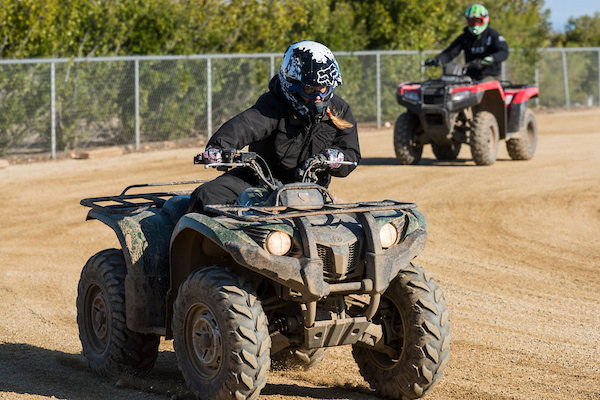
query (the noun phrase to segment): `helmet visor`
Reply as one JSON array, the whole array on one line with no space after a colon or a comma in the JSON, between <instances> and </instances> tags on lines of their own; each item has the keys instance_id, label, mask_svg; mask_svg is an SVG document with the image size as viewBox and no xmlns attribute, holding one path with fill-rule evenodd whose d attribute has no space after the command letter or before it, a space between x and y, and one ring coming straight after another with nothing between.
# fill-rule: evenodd
<instances>
[{"instance_id":1,"label":"helmet visor","mask_svg":"<svg viewBox=\"0 0 600 400\"><path fill-rule=\"evenodd\" d=\"M488 22L489 18L487 17L468 17L466 18L467 22L467 25L471 27L478 26L482 26L486 24Z\"/></svg>"},{"instance_id":2,"label":"helmet visor","mask_svg":"<svg viewBox=\"0 0 600 400\"><path fill-rule=\"evenodd\" d=\"M332 93L335 87L336 86L305 86L299 83L295 83L290 85L288 89L298 93L302 96L311 100L313 100L319 97L325 101Z\"/></svg>"}]
</instances>

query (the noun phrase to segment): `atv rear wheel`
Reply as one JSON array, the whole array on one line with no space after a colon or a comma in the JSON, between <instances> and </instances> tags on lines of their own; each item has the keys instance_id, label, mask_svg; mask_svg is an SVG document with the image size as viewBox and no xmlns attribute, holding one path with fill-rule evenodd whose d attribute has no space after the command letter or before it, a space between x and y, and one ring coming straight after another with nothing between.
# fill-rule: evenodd
<instances>
[{"instance_id":1,"label":"atv rear wheel","mask_svg":"<svg viewBox=\"0 0 600 400\"><path fill-rule=\"evenodd\" d=\"M431 143L432 149L434 154L438 160L456 160L461 148L461 143L454 143L447 145L439 145L435 143Z\"/></svg>"},{"instance_id":2,"label":"atv rear wheel","mask_svg":"<svg viewBox=\"0 0 600 400\"><path fill-rule=\"evenodd\" d=\"M126 266L122 251L115 249L108 249L100 252L90 258L82 271L78 287L77 306L77 322L84 355L93 371L103 377L125 371L148 373L151 370L157 358L160 339L159 335L149 334L139 334L128 329L126 325L125 282Z\"/></svg>"},{"instance_id":3,"label":"atv rear wheel","mask_svg":"<svg viewBox=\"0 0 600 400\"><path fill-rule=\"evenodd\" d=\"M394 147L397 160L402 165L417 165L421 159L423 147L424 146L415 144L414 137L420 128L420 124L418 118L414 113L406 112L399 116L394 127Z\"/></svg>"},{"instance_id":4,"label":"atv rear wheel","mask_svg":"<svg viewBox=\"0 0 600 400\"><path fill-rule=\"evenodd\" d=\"M261 389L265 386L270 363L270 337L268 331L267 319L255 292L243 280L230 270L217 266L198 269L181 285L174 306L173 321L174 347L180 369L188 386L199 398L213 400L238 399L257 399Z\"/></svg>"},{"instance_id":5,"label":"atv rear wheel","mask_svg":"<svg viewBox=\"0 0 600 400\"><path fill-rule=\"evenodd\" d=\"M528 160L532 158L535 152L537 145L537 138L538 134L537 125L533 112L527 108L524 119L524 122L518 137L511 138L506 143L507 150L512 160Z\"/></svg>"},{"instance_id":6,"label":"atv rear wheel","mask_svg":"<svg viewBox=\"0 0 600 400\"><path fill-rule=\"evenodd\" d=\"M474 162L478 165L492 165L496 160L498 151L499 135L499 128L498 123L495 117L492 113L485 111L480 111L475 114L470 139L471 152Z\"/></svg>"},{"instance_id":7,"label":"atv rear wheel","mask_svg":"<svg viewBox=\"0 0 600 400\"><path fill-rule=\"evenodd\" d=\"M396 277L382 296L381 304L372 321L382 325L387 346L396 350L398 357L393 357L367 347L353 345L353 355L365 380L382 396L397 399L414 399L423 396L442 378L444 369L448 362L451 337L449 321L449 312L446 307L443 294L433 278L420 267L412 264Z\"/></svg>"}]
</instances>

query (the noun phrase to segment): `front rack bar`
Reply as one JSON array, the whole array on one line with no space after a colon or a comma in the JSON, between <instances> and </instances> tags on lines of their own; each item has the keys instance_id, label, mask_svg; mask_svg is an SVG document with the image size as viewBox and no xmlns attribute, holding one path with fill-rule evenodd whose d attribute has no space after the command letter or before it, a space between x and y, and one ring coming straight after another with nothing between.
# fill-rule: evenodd
<instances>
[{"instance_id":1,"label":"front rack bar","mask_svg":"<svg viewBox=\"0 0 600 400\"><path fill-rule=\"evenodd\" d=\"M281 206L261 207L257 207L230 205L215 205L205 206L205 210L219 215L223 215L238 220L252 222L260 222L275 219L293 218L317 215L334 214L344 213L381 211L388 210L403 210L416 208L418 204L386 200L387 201L369 202L362 202L343 204L327 204L323 205L318 208L308 208Z\"/></svg>"}]
</instances>

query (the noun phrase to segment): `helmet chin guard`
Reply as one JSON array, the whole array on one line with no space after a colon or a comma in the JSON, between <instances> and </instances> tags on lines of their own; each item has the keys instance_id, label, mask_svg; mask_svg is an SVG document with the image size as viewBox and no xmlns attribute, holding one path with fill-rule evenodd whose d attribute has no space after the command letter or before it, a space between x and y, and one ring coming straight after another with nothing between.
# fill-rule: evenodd
<instances>
[{"instance_id":1,"label":"helmet chin guard","mask_svg":"<svg viewBox=\"0 0 600 400\"><path fill-rule=\"evenodd\" d=\"M280 82L284 95L292 107L302 115L312 118L322 118L333 95L335 87L342 84L342 80L338 64L332 52L325 46L315 41L301 41L291 45L284 54L279 73ZM312 101L306 102L302 96L302 88L307 86L318 87L329 87L323 101L319 102Z\"/></svg>"}]
</instances>

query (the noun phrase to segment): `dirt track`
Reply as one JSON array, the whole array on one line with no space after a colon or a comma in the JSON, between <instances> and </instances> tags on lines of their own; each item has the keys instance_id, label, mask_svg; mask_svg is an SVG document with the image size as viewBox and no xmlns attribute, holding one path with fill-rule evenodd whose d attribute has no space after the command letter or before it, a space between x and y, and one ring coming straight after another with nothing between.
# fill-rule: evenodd
<instances>
[{"instance_id":1,"label":"dirt track","mask_svg":"<svg viewBox=\"0 0 600 400\"><path fill-rule=\"evenodd\" d=\"M333 180L331 192L344 201L390 199L417 202L428 220L428 244L417 262L432 274L444 291L452 317L453 340L450 361L443 379L425 399L561 399L600 399L600 109L537 114L540 136L536 156L529 162L511 162L502 143L498 161L492 167L477 167L470 159L469 147L464 147L456 162L436 162L428 146L421 166L398 166L393 155L391 129L360 130L363 162L349 178ZM103 379L93 374L82 357L76 322L75 298L80 271L87 259L101 249L119 246L113 232L98 221L84 222L87 210L79 205L80 198L116 194L129 184L211 178L215 173L191 165L196 149L177 149L109 158L17 165L0 170L0 389L0 399L167 399L185 392L185 385L176 364L171 341L161 342L161 353L149 378ZM272 371L261 399L375 399L359 374L348 347L331 350L322 364L310 372Z\"/></svg>"}]
</instances>

